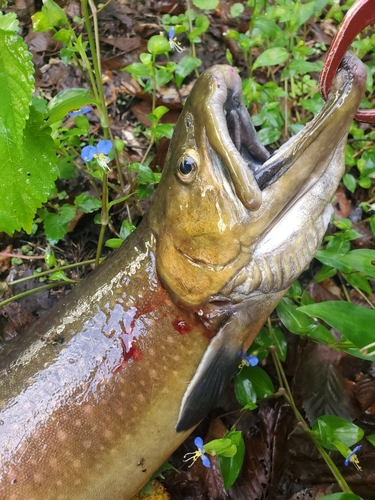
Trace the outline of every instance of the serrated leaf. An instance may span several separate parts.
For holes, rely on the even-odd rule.
[[[346,419],[350,419],[351,413],[354,410],[352,401],[346,385],[347,381],[342,375],[338,367],[341,355],[338,352],[315,343],[310,343],[305,348],[295,373],[294,380],[293,394],[301,402],[310,423],[314,422],[319,417],[326,414],[335,415]]]
[[[22,149],[18,148],[13,139],[6,131],[4,125],[0,120],[0,154],[3,163],[2,170],[2,181],[0,185],[0,230],[12,235],[14,231],[24,228],[27,233],[31,231],[34,216],[36,211],[47,199],[54,186],[54,182],[58,175],[54,143],[50,135],[50,131],[44,125],[43,116],[31,108],[30,117],[24,130],[23,144]]]
[[[0,81],[1,95],[0,118],[5,128],[5,132],[0,134],[1,149],[8,140],[12,141],[19,150],[22,146],[24,128],[29,115],[29,109],[34,89],[34,68],[32,62],[32,57],[21,37],[15,35],[13,32],[0,30]],[[4,166],[4,159],[2,156],[2,163]]]
[[[300,307],[299,310],[312,316],[320,318],[344,335],[351,342],[360,349],[375,342],[375,333],[374,329],[375,319],[375,310],[372,310],[346,302],[340,301],[329,301],[322,303],[309,305]]]
[[[62,206],[59,214],[53,213],[48,213],[44,219],[44,228],[47,240],[51,245],[56,244],[59,240],[63,238],[67,232],[68,224],[74,217],[76,213],[76,209],[70,205],[66,204]]]
[[[16,34],[19,28],[19,21],[17,20],[17,16],[14,12],[10,12],[5,15],[4,16],[2,12],[0,12],[0,30],[8,31],[12,31]]]
[[[88,195],[84,193],[82,193],[76,197],[73,203],[85,213],[90,213],[95,211],[102,207],[102,201],[92,196]]]

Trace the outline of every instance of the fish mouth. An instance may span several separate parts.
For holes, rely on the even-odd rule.
[[[232,178],[235,190],[238,197],[249,210],[258,210],[260,203],[250,204],[245,201],[252,198],[257,190],[263,191],[285,174],[316,139],[332,122],[334,113],[340,107],[344,106],[349,92],[348,88],[353,86],[362,87],[364,76],[360,62],[352,54],[347,53],[342,61],[336,77],[336,82],[333,86],[327,100],[322,109],[315,118],[285,144],[271,155],[260,141],[247,109],[242,102],[242,89],[241,80],[229,70],[223,70],[222,76],[226,86],[226,94],[218,93],[218,100],[221,100],[221,145],[214,148],[224,160]],[[247,190],[245,197],[235,180],[242,175],[243,180],[247,176],[248,186],[241,190]],[[225,150],[229,150],[234,147],[238,154],[236,161],[231,162]],[[239,174],[240,170],[245,168],[252,174]],[[226,122],[226,131],[223,121],[223,117]]]

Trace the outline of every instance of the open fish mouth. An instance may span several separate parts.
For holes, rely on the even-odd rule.
[[[296,161],[326,129],[330,127],[337,114],[338,109],[347,107],[351,113],[353,107],[350,102],[353,98],[353,86],[358,88],[358,93],[362,92],[365,76],[363,72],[363,67],[356,57],[347,53],[342,62],[329,96],[321,111],[316,116],[304,129],[271,155],[262,144],[259,139],[248,112],[242,101],[242,89],[240,85],[240,81],[231,74],[223,74],[227,89],[225,102],[221,103],[227,126],[227,131],[223,131],[222,148],[229,148],[229,142],[235,147],[241,158],[242,169],[245,164],[247,169],[251,171],[254,182],[249,184],[249,190],[256,190],[256,186],[262,191],[275,182],[291,168]],[[233,165],[224,158],[232,177],[232,180],[238,177],[238,173],[233,171]],[[234,185],[239,198],[243,201],[243,197],[238,191],[235,180]],[[223,99],[223,94],[218,93],[218,100]],[[247,207],[253,209],[258,207]]]

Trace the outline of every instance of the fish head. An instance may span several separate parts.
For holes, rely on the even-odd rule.
[[[316,117],[298,134],[291,139],[271,156],[259,141],[247,111],[241,101],[241,80],[233,67],[217,65],[203,72],[195,84],[174,131],[162,177],[149,216],[150,225],[157,242],[156,259],[159,276],[176,304],[192,310],[201,311],[227,287],[239,278],[243,269],[247,269],[255,254],[259,253],[272,236],[274,248],[281,241],[287,240],[285,236],[296,221],[318,219],[330,200],[343,174],[345,141],[349,127],[363,95],[366,75],[363,65],[355,56],[348,54],[344,59],[334,81],[327,101]],[[289,281],[277,284],[279,289],[287,288]],[[296,212],[296,206],[300,207],[303,216]]]

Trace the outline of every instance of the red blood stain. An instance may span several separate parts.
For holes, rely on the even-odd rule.
[[[176,318],[173,322],[172,320],[172,324],[175,329],[180,335],[184,335],[192,330],[192,326],[188,325],[185,321],[179,318]]]
[[[120,336],[119,338],[123,352],[123,358],[120,363],[117,367],[112,370],[114,374],[118,372],[130,359],[135,359],[133,360],[137,361],[141,359],[141,353],[137,345],[136,344],[136,340],[131,342],[129,350],[127,351],[126,345],[121,335]]]

